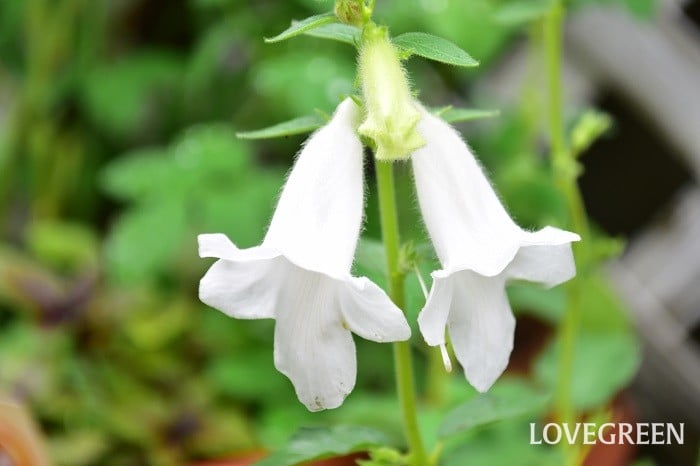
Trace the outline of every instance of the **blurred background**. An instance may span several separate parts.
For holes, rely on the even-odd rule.
[[[354,93],[355,51],[349,45],[305,37],[267,46],[264,41],[297,20],[331,8],[331,3],[311,0],[1,0],[0,5],[0,465],[42,464],[28,458],[49,457],[55,465],[172,465],[278,448],[300,425],[370,424],[402,442],[394,393],[391,348],[358,339],[358,387],[339,410],[310,415],[297,401],[291,384],[272,367],[272,321],[234,321],[197,301],[197,283],[210,263],[197,257],[196,234],[223,231],[243,248],[260,242],[280,188],[304,135],[252,142],[236,138],[236,132],[264,127],[318,110],[329,114],[342,96]],[[700,424],[700,169],[700,0],[580,0],[569,2],[565,54],[566,117],[572,136],[593,126],[611,127],[600,140],[579,148],[585,172],[579,182],[596,232],[595,251],[607,263],[602,271],[586,278],[585,313],[577,349],[574,385],[576,407],[591,419],[600,414],[628,422],[686,422],[685,446],[594,448],[586,465],[697,465]],[[496,117],[458,125],[483,162],[508,208],[520,224],[531,228],[563,222],[566,206],[552,183],[543,124],[546,114],[540,27],[526,1],[472,0],[377,0],[377,18],[394,32],[424,31],[449,38],[482,63],[469,71],[413,59],[406,64],[422,100],[433,107],[451,105],[501,111]],[[544,388],[552,386],[556,369],[553,333],[564,307],[563,292],[516,284],[509,291],[518,320],[515,350],[502,390],[522,379]],[[445,458],[447,466],[544,464],[516,423],[502,422],[456,440]],[[441,411],[474,394],[460,374],[443,377],[438,359],[414,336],[424,427],[430,437]],[[377,256],[379,231],[371,165],[368,161],[367,222],[355,269],[381,283],[383,267]],[[402,234],[420,246],[425,242],[408,170],[399,170]],[[423,300],[415,277],[409,277],[409,313],[413,322]],[[428,256],[420,268],[426,278],[433,265]]]

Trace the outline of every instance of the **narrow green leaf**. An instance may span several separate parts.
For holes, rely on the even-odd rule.
[[[443,38],[429,34],[420,32],[413,32],[399,35],[393,39],[393,43],[402,51],[410,55],[417,55],[432,60],[457,66],[471,67],[478,66],[479,62],[455,44]]]
[[[533,21],[544,16],[551,7],[551,0],[516,0],[505,4],[495,12],[494,19],[498,22],[505,25],[519,25]]]
[[[501,420],[510,419],[530,414],[535,414],[544,410],[551,396],[536,391],[528,385],[520,383],[496,385],[489,393],[480,394],[460,405],[447,414],[439,429],[439,436],[443,438]]]
[[[356,426],[336,426],[329,429],[317,428],[303,428],[293,436],[290,442],[286,447],[254,465],[258,466],[294,466],[304,461],[348,454],[359,451],[366,450],[368,447],[386,445],[388,441],[384,434],[378,431],[364,427]]]
[[[333,40],[349,44],[353,46],[360,43],[361,30],[355,26],[339,23],[330,23],[305,31],[303,34],[324,39]]]
[[[469,121],[480,119],[496,117],[500,115],[500,110],[494,110],[473,109],[463,108],[455,108],[451,106],[447,106],[442,108],[432,109],[433,113],[449,123],[453,123]]]
[[[236,133],[237,137],[243,139],[269,139],[307,133],[313,131],[321,126],[326,122],[323,117],[317,114],[313,114],[296,118],[285,122],[279,123],[269,127],[257,130]]]
[[[290,27],[276,36],[271,38],[264,38],[265,42],[270,43],[278,42],[289,39],[296,36],[318,27],[332,23],[337,22],[336,16],[332,13],[326,13],[313,16],[300,21],[293,21]]]

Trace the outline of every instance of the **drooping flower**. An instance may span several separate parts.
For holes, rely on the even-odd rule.
[[[230,316],[243,319],[275,318],[274,359],[275,367],[292,381],[299,399],[311,412],[338,407],[354,387],[356,375],[355,348],[351,331],[367,339],[382,342],[406,340],[410,335],[410,329],[400,309],[395,306],[383,290],[365,277],[352,277],[350,271],[362,221],[363,197],[363,172],[362,147],[355,130],[359,114],[357,106],[347,98],[337,109],[331,121],[311,136],[298,156],[283,190],[264,240],[260,246],[240,250],[223,234],[199,235],[200,256],[218,258],[200,282],[200,300]]]
[[[423,218],[442,267],[432,274],[433,284],[426,303],[418,318],[420,330],[426,342],[431,346],[444,345],[446,326],[457,358],[463,367],[468,381],[479,391],[485,392],[505,370],[512,350],[515,322],[505,291],[506,281],[514,279],[538,282],[551,287],[568,280],[576,274],[570,243],[581,238],[576,234],[551,227],[532,232],[521,229],[509,216],[467,145],[453,128],[437,117],[422,109],[422,116],[418,129],[428,143],[411,156],[418,198]]]

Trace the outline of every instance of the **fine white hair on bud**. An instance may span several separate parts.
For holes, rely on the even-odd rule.
[[[370,23],[364,27],[358,60],[358,67],[363,96],[366,117],[359,128],[359,133],[371,139],[376,147],[375,155],[378,160],[390,161],[408,158],[411,153],[425,144],[425,140],[416,129],[421,116],[415,104],[406,74],[403,68],[396,48],[390,41],[387,29]]]

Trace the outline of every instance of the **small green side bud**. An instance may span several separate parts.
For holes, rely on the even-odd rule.
[[[571,133],[571,146],[574,156],[579,156],[584,152],[599,138],[603,135],[611,128],[613,121],[609,115],[595,110],[588,110],[578,120]]]
[[[358,26],[362,24],[363,22],[364,0],[336,0],[334,8],[334,13],[342,23]]]
[[[413,99],[405,72],[401,64],[397,50],[390,41],[386,28],[369,23],[364,28],[359,56],[359,68],[366,118],[358,129],[360,134],[372,139],[376,145],[376,159],[390,161],[408,158],[412,152],[425,145],[425,141],[416,129],[420,116]]]

